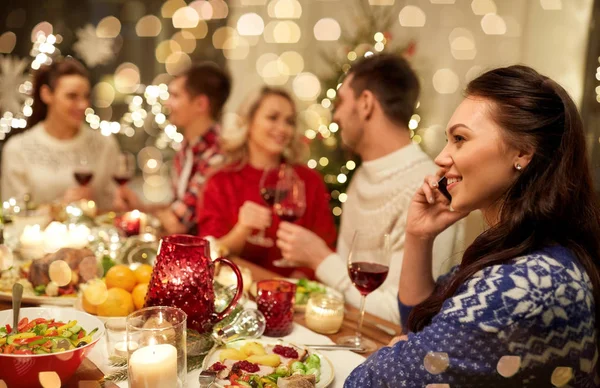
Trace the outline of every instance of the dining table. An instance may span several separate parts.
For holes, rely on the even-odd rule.
[[[98,363],[98,353],[95,357],[87,357],[71,379],[62,386],[68,388],[92,388],[96,387],[117,388],[128,385],[118,384],[104,380],[106,368]],[[339,337],[356,334],[360,314],[359,309],[346,303],[343,322],[340,330],[334,334],[325,335],[317,334],[306,328],[304,313],[296,312],[294,317],[295,329],[302,334],[293,337],[299,344],[298,339],[311,339],[320,338],[334,343]],[[400,336],[402,331],[400,326],[368,313],[365,314],[362,332],[362,336],[373,341],[380,347],[386,346],[395,336]],[[231,258],[237,265],[249,269],[255,282],[261,280],[277,278],[281,276],[242,258]],[[348,368],[358,364],[371,354],[369,351],[359,355],[344,349],[344,351],[322,351],[325,353],[330,354],[347,361],[345,367]],[[342,387],[344,379],[349,371],[336,375],[335,387]],[[11,303],[7,301],[0,301],[0,310],[11,309]],[[188,386],[196,388],[197,384],[190,384],[188,375]],[[23,304],[23,307],[33,307],[33,305]]]

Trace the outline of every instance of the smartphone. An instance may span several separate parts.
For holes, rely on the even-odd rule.
[[[438,180],[438,190],[450,201],[453,199],[447,189],[447,179],[445,176]]]

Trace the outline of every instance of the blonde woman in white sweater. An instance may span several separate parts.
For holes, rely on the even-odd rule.
[[[314,268],[318,279],[344,293],[346,301],[358,307],[360,302],[360,294],[351,283],[347,271],[347,259],[354,232],[359,229],[375,236],[391,232],[393,252],[388,276],[383,285],[367,296],[366,311],[382,318],[399,324],[398,289],[404,249],[404,238],[407,211],[412,197],[421,184],[424,176],[434,173],[438,169],[434,163],[410,138],[408,123],[416,105],[419,92],[417,76],[403,58],[384,54],[368,57],[353,66],[338,91],[334,120],[339,124],[343,143],[361,157],[362,164],[355,173],[350,184],[343,209],[341,226],[337,244],[337,252],[332,252],[322,240],[308,230],[290,223],[281,223],[277,234],[279,246],[285,259]],[[448,229],[435,240],[432,273],[435,278],[448,271],[455,263],[453,259],[457,227]]]

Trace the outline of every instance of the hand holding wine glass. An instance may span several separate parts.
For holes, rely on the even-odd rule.
[[[278,166],[271,168],[266,168],[263,172],[259,185],[260,194],[265,203],[272,209],[275,199],[275,193],[280,172],[282,166]],[[257,234],[252,235],[247,238],[247,241],[255,245],[269,248],[273,246],[274,242],[272,239],[265,236],[265,228],[261,228]]]
[[[306,208],[306,200],[305,187],[304,183],[292,169],[291,167],[278,183],[275,198],[274,210],[281,220],[286,222],[293,223],[304,215]],[[273,262],[273,265],[280,267],[298,267],[297,263],[291,262],[285,259],[281,259]]]
[[[348,259],[348,270],[349,276],[353,284],[360,293],[361,297],[360,317],[359,321],[358,330],[355,336],[348,336],[338,339],[337,343],[340,344],[359,347],[367,351],[373,351],[377,349],[377,345],[373,341],[363,338],[361,334],[365,310],[366,296],[382,285],[387,277],[389,269],[391,250],[390,234],[378,233],[373,233],[367,230],[357,230],[354,235]]]

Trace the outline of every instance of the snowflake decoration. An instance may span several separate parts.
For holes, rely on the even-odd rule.
[[[76,31],[76,33],[78,40],[73,46],[74,51],[82,58],[89,67],[94,67],[100,64],[105,64],[114,58],[113,47],[114,39],[97,37],[96,33],[96,29],[93,25],[89,24],[83,28]]]
[[[27,81],[28,77],[24,72],[28,65],[28,61],[25,59],[20,59],[8,56],[0,56],[0,108],[4,111],[9,111],[15,113],[20,113],[26,96],[19,91],[20,86]]]

